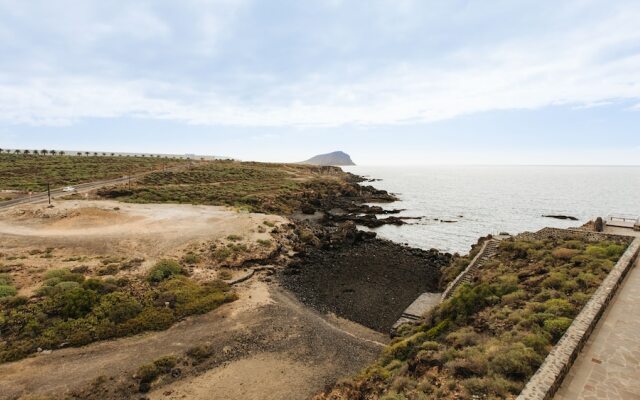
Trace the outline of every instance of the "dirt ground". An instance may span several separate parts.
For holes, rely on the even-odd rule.
[[[0,399],[64,398],[113,400],[148,396],[153,399],[306,399],[341,378],[355,373],[376,359],[388,337],[330,314],[321,314],[299,302],[294,295],[279,286],[269,269],[257,273],[249,280],[234,287],[240,299],[205,315],[190,317],[164,331],[93,343],[83,347],[46,351],[16,362],[0,364]],[[144,259],[141,265],[116,274],[141,274],[159,258],[176,257],[203,244],[235,235],[247,244],[262,239],[273,239],[267,227],[277,226],[287,220],[276,216],[235,212],[221,207],[162,204],[144,205],[102,201],[58,201],[53,209],[40,205],[18,206],[0,213],[0,263],[5,273],[9,273],[21,294],[29,295],[40,285],[45,271],[51,268],[88,266],[90,275],[103,268],[106,260]],[[153,384],[149,394],[138,393],[138,381],[133,377],[140,366],[166,355],[178,356],[182,373],[177,377],[165,376]],[[192,348],[206,345],[215,351],[206,359],[195,362],[185,354]],[[200,271],[208,271],[211,267],[205,264],[198,266]],[[198,271],[191,271],[197,280]]]
[[[44,205],[23,205],[0,212],[0,262],[11,275],[21,294],[28,295],[39,286],[41,273],[52,268],[87,266],[94,274],[106,259],[122,260],[133,259],[144,260],[139,267],[118,274],[143,273],[160,258],[178,257],[190,249],[233,235],[240,237],[247,243],[271,239],[270,233],[259,229],[265,220],[276,224],[286,221],[277,216],[236,212],[222,207],[167,204],[130,204],[111,201],[56,201],[54,208],[48,208]]]
[[[49,354],[42,354],[19,361],[0,365],[0,399],[15,399],[44,394],[56,398],[88,391],[102,399],[140,398],[132,378],[139,366],[165,355],[183,356],[188,349],[205,344],[215,348],[213,359],[183,375],[180,379],[157,383],[149,395],[153,399],[306,399],[342,377],[355,373],[377,357],[387,337],[349,322],[323,316],[299,303],[292,295],[273,284],[256,278],[239,289],[240,299],[208,314],[189,318],[165,331],[149,333],[133,337],[95,343],[79,348],[57,350]],[[94,382],[100,378],[108,382],[97,389]]]

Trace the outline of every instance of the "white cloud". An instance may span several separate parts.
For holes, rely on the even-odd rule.
[[[277,84],[278,80],[261,79],[266,83],[263,90],[244,95],[223,82],[182,83],[159,79],[131,79],[115,76],[92,76],[64,73],[18,80],[11,76],[0,76],[0,119],[11,123],[41,125],[70,124],[82,118],[131,116],[182,121],[190,124],[256,126],[335,126],[347,124],[366,125],[395,124],[436,121],[476,112],[515,109],[533,109],[552,105],[595,106],[616,100],[640,98],[640,52],[624,51],[640,41],[640,32],[637,28],[640,8],[630,6],[595,23],[591,22],[531,37],[515,37],[480,47],[460,48],[431,62],[402,60],[372,69],[356,65],[364,73],[347,81],[334,71],[316,72],[298,80]],[[134,37],[141,38],[172,34],[170,26],[145,8],[131,8],[103,26],[92,28],[94,36],[127,32]],[[205,54],[224,38],[235,11],[245,3],[216,0],[215,4],[224,10],[216,13],[216,6],[200,15],[201,32],[200,45]],[[398,12],[405,13],[412,8],[410,0]],[[246,76],[245,70],[237,76]]]

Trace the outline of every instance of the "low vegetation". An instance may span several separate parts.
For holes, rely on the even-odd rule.
[[[50,270],[45,273],[42,286],[33,298],[19,297],[6,276],[0,277],[0,362],[16,360],[42,349],[54,349],[65,346],[77,346],[100,340],[130,335],[145,331],[166,329],[180,319],[189,315],[205,313],[227,302],[235,300],[236,296],[225,283],[218,281],[198,283],[188,278],[178,263],[171,260],[161,260],[149,272],[146,280],[86,278],[83,274],[66,269]]]
[[[123,156],[99,155],[72,156],[66,155],[37,155],[32,154],[14,154],[0,153],[0,170],[2,174],[0,181],[0,190],[39,191],[45,191],[48,183],[54,188],[99,180],[116,178],[128,175],[170,167],[186,162],[186,160],[160,158],[156,157],[127,157]]]
[[[139,381],[139,392],[148,392],[152,383],[161,376],[173,372],[178,360],[173,356],[164,356],[155,360],[151,363],[140,366],[136,374]]]
[[[151,173],[136,183],[131,189],[123,187],[107,188],[97,192],[103,197],[138,203],[180,203],[230,206],[255,212],[276,213],[293,212],[299,206],[302,192],[326,193],[345,183],[329,176],[324,176],[321,168],[306,165],[257,163],[249,162],[218,161],[200,164],[184,171],[171,171]]]
[[[437,307],[418,325],[406,325],[400,336],[387,347],[379,361],[355,378],[337,385],[333,390],[317,397],[323,399],[379,398],[383,399],[412,400],[432,398],[482,399],[514,398],[529,379],[625,250],[627,244],[610,241],[591,243],[576,239],[548,239],[543,240],[506,240],[501,243],[497,257],[483,266],[476,282],[462,286],[446,301]]]

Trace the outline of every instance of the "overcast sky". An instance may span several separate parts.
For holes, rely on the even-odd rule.
[[[0,0],[0,147],[213,154],[268,161],[297,161],[325,151],[345,150],[360,164],[640,164],[640,1],[579,0],[547,1],[316,0],[312,1],[244,0],[140,1]]]

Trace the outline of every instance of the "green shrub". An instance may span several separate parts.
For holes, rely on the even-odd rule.
[[[547,300],[544,304],[546,312],[547,312],[559,317],[561,316],[568,317],[572,316],[576,312],[576,308],[568,300],[558,298],[554,299]]]
[[[387,363],[395,359],[401,360],[405,360],[411,352],[413,348],[409,340],[400,340],[394,343],[393,343],[386,348],[384,354],[384,359],[387,360]]]
[[[213,256],[216,260],[221,261],[223,261],[229,258],[233,253],[233,252],[230,248],[226,247],[219,247],[214,251]]]
[[[67,290],[57,291],[49,298],[48,307],[48,314],[57,315],[64,319],[73,318],[80,318],[85,316],[91,311],[97,300],[97,295],[94,291],[84,289],[80,287],[74,287]]]
[[[57,291],[65,291],[80,287],[80,285],[78,282],[70,281],[64,281],[55,285],[54,288]]]
[[[465,347],[475,345],[479,343],[482,337],[477,333],[476,333],[472,327],[464,327],[451,333],[447,335],[446,340],[453,346],[457,348]]]
[[[164,373],[169,373],[173,367],[175,367],[177,360],[175,356],[163,356],[153,361],[153,365],[156,367],[159,372]]]
[[[15,287],[8,285],[0,285],[0,298],[14,296],[18,293]]]
[[[257,242],[260,246],[265,247],[270,247],[272,242],[270,241],[272,240],[264,239],[258,239]]]
[[[145,307],[140,314],[124,323],[128,332],[135,333],[145,331],[157,331],[166,329],[172,325],[176,320],[174,313],[171,309],[165,308]]]
[[[94,278],[89,278],[83,282],[82,287],[86,289],[95,291],[97,293],[102,294],[106,294],[112,292],[118,288],[115,284],[98,279]]]
[[[571,325],[572,321],[570,318],[564,317],[560,317],[558,318],[554,318],[548,319],[544,321],[544,327],[546,331],[550,333],[554,341],[559,340],[567,329]]]
[[[233,234],[227,236],[227,240],[234,242],[242,240],[242,236],[237,235]]]
[[[10,275],[5,273],[0,273],[0,286],[6,286],[11,285],[12,281],[12,279]]]
[[[196,264],[200,261],[200,257],[196,254],[192,252],[188,252],[183,258],[183,262],[186,264],[191,265]]]
[[[490,369],[496,373],[504,375],[508,378],[520,380],[525,379],[533,373],[542,362],[543,358],[531,348],[527,347],[521,343],[515,343],[498,350],[495,355],[491,360],[490,365]]]
[[[552,256],[557,259],[564,260],[570,260],[575,256],[579,254],[579,251],[574,249],[564,248],[557,248],[552,251]]]
[[[445,365],[446,368],[450,369],[455,376],[459,378],[462,378],[474,376],[481,376],[487,373],[488,369],[488,362],[487,358],[479,348],[471,348],[466,351],[461,353],[458,358],[448,361]]]
[[[93,313],[101,319],[105,318],[108,319],[114,323],[119,324],[135,317],[142,311],[143,307],[137,300],[130,295],[122,292],[114,292],[102,296]]]
[[[183,271],[179,264],[174,260],[163,259],[159,261],[152,267],[147,276],[147,279],[151,282],[157,283],[162,281],[170,277],[182,274]]]
[[[516,291],[503,295],[501,301],[505,304],[513,304],[519,301],[526,299],[527,295],[525,291],[523,290],[516,290]]]
[[[567,278],[566,275],[560,272],[553,272],[549,274],[549,275],[542,283],[543,287],[557,289],[561,288],[564,282]]]
[[[138,368],[136,375],[140,382],[139,391],[144,393],[149,391],[150,385],[153,381],[157,379],[161,372],[154,364],[145,364]]]
[[[60,282],[73,282],[82,283],[85,279],[82,274],[74,273],[67,269],[53,269],[46,272],[44,276],[44,280],[47,281],[52,280],[55,284],[49,284],[49,286],[53,286]]]
[[[479,398],[494,398],[495,395],[499,398],[507,398],[511,395],[517,395],[522,389],[522,384],[510,381],[498,376],[496,377],[470,378],[462,381],[462,385],[469,396]]]
[[[523,338],[523,343],[527,346],[533,349],[540,354],[545,354],[547,351],[550,345],[549,339],[542,334],[530,333]]]
[[[213,355],[214,351],[211,347],[207,346],[199,345],[201,346],[196,346],[191,348],[187,350],[186,354],[194,360],[194,364],[200,363],[212,355]]]

